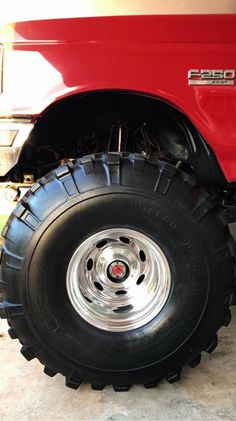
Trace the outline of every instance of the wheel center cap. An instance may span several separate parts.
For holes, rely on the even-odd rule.
[[[117,260],[116,260],[109,265],[108,270],[108,274],[110,279],[115,282],[124,280],[125,277],[126,279],[128,272],[128,267],[124,262]]]

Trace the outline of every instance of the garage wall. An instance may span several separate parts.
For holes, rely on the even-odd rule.
[[[9,1],[3,0],[1,6],[0,24],[5,22],[35,19],[42,19],[66,17],[87,16],[97,16],[133,14],[166,14],[197,13],[236,13],[236,0],[143,0],[54,0],[13,0]]]

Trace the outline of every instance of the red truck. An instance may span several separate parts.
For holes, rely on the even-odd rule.
[[[234,299],[235,242],[230,234],[228,224],[236,220],[236,15],[153,15],[96,17],[31,21],[1,26],[0,164],[0,182],[32,186],[16,206],[3,231],[4,243],[1,254],[1,317],[8,320],[10,337],[19,339],[22,345],[21,352],[28,361],[35,357],[45,366],[44,372],[50,376],[60,373],[65,376],[67,386],[77,389],[82,382],[91,383],[93,389],[100,389],[111,383],[116,391],[125,391],[136,382],[152,388],[164,377],[171,383],[179,379],[182,367],[186,365],[193,367],[199,364],[203,350],[211,354],[217,344],[217,330],[230,322],[230,307]]]

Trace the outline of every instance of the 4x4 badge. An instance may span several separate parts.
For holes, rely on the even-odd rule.
[[[231,86],[235,84],[235,79],[236,73],[234,69],[219,70],[215,70],[203,69],[202,70],[196,69],[192,69],[188,71],[188,84],[193,86],[200,85],[224,85]]]

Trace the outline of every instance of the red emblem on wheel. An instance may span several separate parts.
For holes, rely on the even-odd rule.
[[[114,261],[110,266],[109,271],[111,276],[117,279],[121,279],[122,278],[126,275],[126,268],[125,264],[119,261]]]

